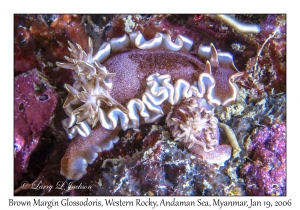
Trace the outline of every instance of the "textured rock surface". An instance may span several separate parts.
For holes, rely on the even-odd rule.
[[[40,139],[40,137],[45,128],[49,125],[57,104],[58,96],[54,89],[43,75],[38,70],[34,69],[15,77],[14,86],[14,92],[15,96],[14,105],[14,140],[15,158],[14,162],[15,166],[15,186],[18,185],[21,174],[26,172],[29,159],[31,154],[36,147]]]
[[[248,153],[251,160],[244,165],[241,169],[241,174],[245,177],[246,189],[250,195],[286,195],[286,128],[285,123],[281,123],[279,124],[275,124],[269,127],[261,128],[255,130],[254,134],[250,143]]]
[[[170,140],[170,133],[165,131],[159,126],[153,126],[150,133],[143,141],[143,146],[141,150],[134,153],[131,157],[127,156],[124,158],[110,158],[105,160],[101,166],[102,172],[101,185],[95,189],[95,194],[114,195],[227,195],[226,187],[229,185],[229,179],[215,164],[208,164],[204,161],[202,161],[193,154],[188,152],[183,148],[178,148],[177,144]]]

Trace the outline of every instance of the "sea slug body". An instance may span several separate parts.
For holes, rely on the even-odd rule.
[[[72,140],[61,162],[61,174],[68,179],[79,180],[86,172],[87,166],[95,160],[100,152],[111,148],[118,139],[117,134],[121,129],[138,128],[140,124],[154,122],[171,111],[171,107],[180,104],[182,100],[188,99],[192,97],[197,99],[205,98],[209,104],[217,106],[225,106],[231,103],[236,99],[238,91],[234,81],[244,74],[237,70],[233,63],[232,56],[228,53],[217,51],[213,44],[209,46],[200,46],[197,54],[198,58],[188,53],[194,43],[189,38],[179,35],[174,43],[168,33],[157,33],[153,39],[147,41],[139,31],[118,38],[114,38],[102,45],[94,56],[92,42],[89,38],[89,51],[85,52],[77,43],[76,47],[71,42],[69,48],[72,58],[66,57],[67,63],[56,63],[60,67],[74,70],[74,85],[64,85],[69,94],[64,104],[64,108],[69,118],[65,119],[62,123],[68,135]],[[231,149],[228,145],[218,145],[218,136],[217,131],[209,137],[208,133],[204,134],[210,139],[208,144],[200,146],[202,158],[221,164],[230,157]],[[206,113],[203,117],[212,119],[207,122],[217,129],[217,122],[211,114]],[[214,158],[204,156],[213,150]],[[180,127],[187,132],[189,123]],[[197,141],[193,141],[191,149],[192,153]],[[218,159],[218,155],[225,153],[224,158]],[[205,64],[199,59],[206,60]],[[199,117],[199,113],[193,113]],[[200,153],[194,149],[196,154]]]

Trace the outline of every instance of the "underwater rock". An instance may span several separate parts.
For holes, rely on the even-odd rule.
[[[245,163],[240,172],[245,179],[246,189],[250,195],[286,195],[286,127],[285,123],[278,123],[268,127],[260,128],[256,129],[249,145],[248,150],[249,157],[251,161]]]
[[[128,147],[125,145],[133,145],[135,141],[142,143],[142,147],[130,155],[123,157],[114,155],[104,160],[100,168],[101,171],[98,186],[92,189],[92,194],[101,195],[159,195],[164,196],[171,195],[175,196],[184,195],[228,195],[228,187],[230,179],[222,171],[216,164],[208,164],[195,156],[194,154],[189,152],[182,144],[178,144],[170,139],[170,133],[161,126],[151,125],[144,125],[143,129],[152,131],[142,140],[138,140],[144,134],[139,131],[131,133],[127,138],[122,138],[123,148]],[[102,154],[102,157],[107,155]]]
[[[49,83],[45,76],[36,69],[34,69],[16,77],[14,83],[14,96],[15,94],[14,103],[14,145],[15,157],[14,161],[15,171],[15,186],[18,185],[18,181],[21,177],[21,173],[25,173],[31,154],[36,147],[44,130],[49,124],[53,116],[57,104],[58,96],[53,87]]]

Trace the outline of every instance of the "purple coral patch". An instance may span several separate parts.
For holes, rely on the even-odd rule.
[[[251,144],[249,146],[249,156],[252,161],[247,163],[242,167],[241,172],[245,179],[246,185],[247,185],[246,189],[250,195],[286,195],[286,127],[285,123],[280,124],[276,124],[270,127],[260,128],[253,137]]]
[[[49,124],[57,103],[58,97],[56,93],[42,73],[35,69],[33,69],[15,78],[14,85],[14,93],[15,97],[14,102],[14,140],[15,158],[14,162],[15,168],[15,186],[18,186],[18,180],[22,173],[26,172],[26,170],[31,153],[36,147],[43,131]],[[48,100],[40,100],[44,99],[46,95]]]

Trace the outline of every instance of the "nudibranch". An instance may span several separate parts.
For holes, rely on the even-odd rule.
[[[110,149],[118,139],[117,133],[122,129],[138,128],[140,124],[155,122],[168,113],[183,100],[193,97],[199,99],[203,98],[210,104],[214,106],[224,106],[236,100],[238,89],[234,81],[243,74],[236,69],[231,55],[217,50],[213,44],[206,46],[200,45],[196,56],[189,54],[194,42],[186,37],[179,35],[174,42],[168,32],[156,33],[154,38],[146,41],[141,32],[137,31],[118,38],[113,38],[108,42],[103,43],[97,53],[93,54],[93,46],[90,38],[88,45],[88,52],[84,51],[80,45],[69,43],[69,50],[72,58],[64,57],[69,63],[57,63],[58,67],[74,70],[73,74],[75,81],[73,86],[66,84],[65,87],[69,93],[64,105],[65,112],[70,117],[62,121],[64,128],[72,140],[61,162],[61,172],[67,179],[78,180],[85,174],[88,164],[92,164],[100,152]],[[209,117],[208,123],[217,129],[206,145],[201,145],[200,141],[186,139],[190,143],[199,145],[205,150],[202,154],[214,150],[215,157],[208,158],[211,163],[220,163],[228,159],[228,151],[225,159],[217,157],[221,148],[218,144],[218,132],[215,119],[207,108],[203,118]],[[188,130],[189,121],[181,127]],[[204,136],[210,131],[206,129]],[[200,107],[198,111],[203,111]]]
[[[209,163],[216,163],[223,166],[225,160],[229,159],[231,155],[231,147],[228,145],[219,145],[219,136],[218,119],[214,115],[212,108],[205,99],[192,96],[192,97],[183,100],[177,105],[173,107],[166,118],[166,122],[175,140],[182,142],[187,148]]]

